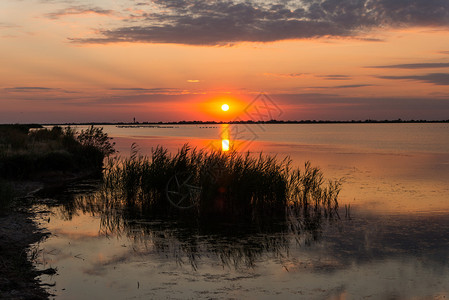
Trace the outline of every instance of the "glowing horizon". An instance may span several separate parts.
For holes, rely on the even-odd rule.
[[[192,120],[228,121],[247,118],[245,109],[262,91],[270,96],[283,111],[282,120],[322,119],[327,120],[376,119],[449,119],[449,22],[441,15],[420,15],[426,5],[435,5],[435,11],[449,12],[449,7],[418,0],[413,9],[404,4],[397,4],[394,12],[387,6],[394,0],[388,0],[364,13],[364,0],[356,1],[362,11],[350,10],[351,18],[333,18],[331,13],[322,14],[322,19],[307,12],[309,3],[277,3],[277,7],[253,0],[240,4],[235,1],[198,1],[197,6],[176,7],[157,1],[143,2],[137,6],[133,1],[123,0],[112,3],[100,0],[82,1],[76,6],[70,3],[31,1],[26,7],[14,0],[4,0],[0,5],[0,37],[3,43],[0,49],[0,103],[0,123],[102,122],[145,121],[150,122]],[[193,16],[205,18],[211,14],[216,17],[187,32],[183,31]],[[214,12],[220,5],[234,11],[234,17],[225,12]],[[216,109],[226,102],[231,108],[226,113]],[[151,14],[165,22],[158,23],[144,16]],[[342,0],[339,5],[343,8],[350,3]],[[255,13],[251,19],[245,14],[250,11]],[[230,24],[227,28],[220,27],[221,22]],[[241,16],[240,22],[233,23],[236,16]],[[302,6],[306,11],[297,10],[295,5]],[[377,22],[376,15],[385,18]],[[134,31],[128,24],[134,22]],[[291,28],[287,32],[278,28]],[[334,24],[328,28],[322,24]]]

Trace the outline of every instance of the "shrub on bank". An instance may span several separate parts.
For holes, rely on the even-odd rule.
[[[107,134],[103,132],[102,128],[91,127],[78,133],[70,127],[63,128],[55,125],[52,129],[40,128],[35,128],[35,126],[17,125],[0,125],[0,177],[8,179],[26,179],[37,177],[41,174],[47,172],[75,172],[101,170],[104,157],[108,156],[114,152],[114,146]]]

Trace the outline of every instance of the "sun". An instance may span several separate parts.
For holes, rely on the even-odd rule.
[[[230,107],[229,106],[228,104],[223,104],[221,107],[222,110],[226,112],[227,111],[228,111]]]

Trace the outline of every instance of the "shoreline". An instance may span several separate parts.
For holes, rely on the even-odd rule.
[[[93,121],[87,122],[77,122],[55,123],[17,123],[13,124],[7,123],[0,123],[0,125],[26,125],[35,126],[32,128],[42,128],[42,126],[92,126],[90,125],[99,126],[106,125],[129,126],[146,126],[157,127],[167,125],[171,126],[174,125],[209,125],[232,124],[243,124],[247,125],[254,124],[433,124],[438,123],[445,124],[449,123],[449,119],[435,120],[413,119],[392,119],[378,120],[372,119],[360,120],[274,120],[240,120],[218,121],[204,121],[192,120],[188,121],[184,120],[180,121],[144,121],[128,122],[124,121],[120,122],[97,122]]]
[[[137,127],[142,126],[157,127],[167,125],[171,126],[174,125],[209,125],[232,124],[238,124],[249,125],[254,124],[258,125],[263,124],[428,124],[443,123],[441,124],[449,123],[449,119],[445,120],[404,120],[400,119],[392,120],[376,120],[368,119],[366,120],[257,120],[246,120],[214,121],[181,121],[153,122],[149,121],[135,122],[81,122],[59,123],[42,123],[41,126],[74,126],[81,125],[88,126],[92,125],[96,126],[109,125]]]
[[[39,197],[37,195],[43,192],[61,189],[70,183],[94,176],[95,172],[83,172],[80,173],[61,176],[61,174],[52,174],[43,178],[39,181],[21,181],[11,182],[14,189],[17,194],[14,206],[6,211],[0,212],[0,267],[2,271],[0,274],[0,299],[38,299],[49,299],[52,294],[45,288],[47,285],[42,283],[38,277],[42,275],[47,275],[51,276],[56,274],[56,269],[50,268],[43,270],[38,270],[33,263],[33,256],[38,254],[37,250],[33,249],[33,245],[42,241],[51,234],[45,228],[38,224],[35,220],[38,213],[32,210],[33,205]]]
[[[21,204],[11,210],[0,215],[0,265],[2,269],[0,277],[0,298],[5,299],[48,299],[51,295],[43,286],[38,276],[45,274],[52,275],[56,273],[55,269],[49,269],[41,271],[37,270],[32,261],[33,250],[30,249],[32,245],[41,241],[46,238],[49,234],[44,228],[40,228],[33,218],[35,214],[25,204]]]
[[[39,212],[33,211],[33,205],[40,202],[41,194],[48,192],[57,192],[69,184],[89,177],[101,174],[104,158],[115,152],[107,134],[103,133],[102,129],[91,127],[78,133],[68,128],[53,127],[52,129],[42,129],[41,125],[32,124],[24,125],[10,125],[0,126],[0,223],[0,299],[48,299],[51,294],[44,288],[50,285],[41,283],[39,276],[56,274],[56,269],[50,268],[43,270],[38,270],[34,263],[39,254],[38,243],[51,234],[37,219]],[[30,131],[34,128],[40,128],[42,130]]]

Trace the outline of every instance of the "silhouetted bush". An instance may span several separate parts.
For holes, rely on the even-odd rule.
[[[84,146],[99,150],[104,156],[108,156],[116,152],[114,148],[115,143],[111,143],[111,139],[107,134],[103,132],[103,128],[92,126],[85,130],[82,130],[78,136],[77,135],[77,140]]]
[[[54,171],[67,171],[74,170],[76,163],[73,155],[67,151],[63,150],[59,151],[55,151],[44,154],[41,158],[39,158],[37,162],[38,164],[38,169],[45,171],[49,170]]]
[[[11,179],[26,179],[35,177],[44,172],[54,171],[59,172],[78,172],[101,171],[104,157],[114,153],[114,144],[102,128],[91,127],[78,133],[73,128],[69,127],[64,128],[56,126],[51,129],[47,129],[43,128],[29,131],[36,126],[12,125],[0,126],[0,177]]]

